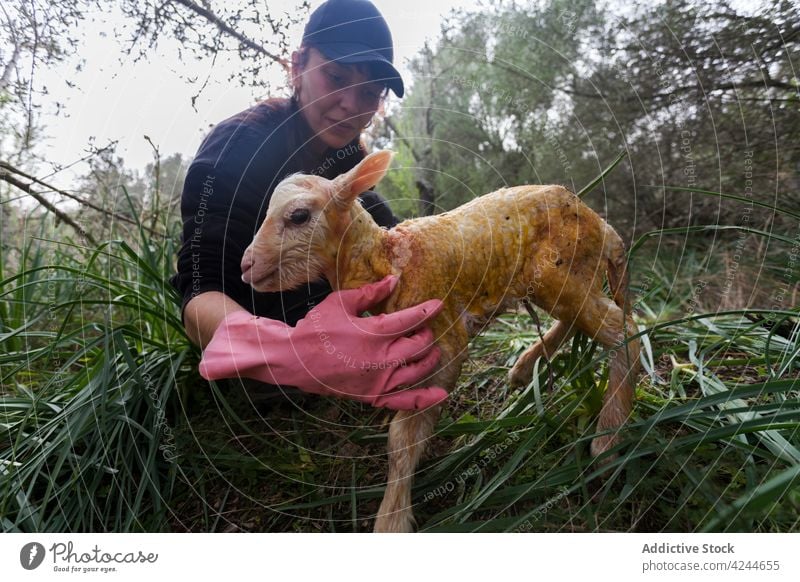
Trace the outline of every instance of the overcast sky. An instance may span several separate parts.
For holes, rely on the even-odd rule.
[[[192,157],[210,126],[251,105],[256,100],[252,91],[231,86],[227,81],[228,74],[217,65],[217,73],[196,103],[197,112],[191,107],[191,97],[198,89],[189,85],[177,74],[206,76],[208,63],[177,62],[176,42],[164,42],[157,52],[135,64],[131,58],[120,62],[121,50],[118,41],[110,37],[115,17],[103,15],[102,21],[86,27],[85,44],[79,52],[87,61],[86,69],[76,74],[71,67],[45,73],[48,89],[66,102],[65,116],[43,118],[47,126],[45,133],[49,138],[47,156],[51,161],[68,164],[81,157],[92,135],[99,146],[111,140],[119,140],[118,152],[129,168],[142,168],[152,160],[152,150],[142,136],[148,135],[164,155],[180,152]],[[422,46],[425,40],[436,36],[444,16],[455,7],[476,6],[477,1],[433,0],[374,0],[390,25],[395,41],[395,61],[404,77],[408,79],[406,63]],[[270,9],[278,12],[297,1],[269,1]],[[302,32],[302,25],[292,31],[293,45],[298,46]],[[272,81],[278,85],[284,81],[275,66]],[[69,172],[56,180],[65,187],[69,185]],[[67,90],[64,77],[66,73],[76,88]],[[311,1],[312,10],[322,2]]]

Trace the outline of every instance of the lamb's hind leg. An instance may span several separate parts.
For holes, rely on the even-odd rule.
[[[526,350],[519,358],[509,373],[509,381],[512,386],[524,385],[531,381],[534,365],[537,359],[544,355],[548,358],[552,358],[561,345],[574,334],[574,325],[561,321],[557,321],[544,335],[541,339]]]
[[[633,339],[624,344],[626,334],[623,325],[627,326],[627,335],[632,336],[638,333],[637,327],[630,316],[625,317],[622,309],[607,297],[595,294],[587,298],[580,313],[577,323],[581,330],[594,338],[609,351],[610,369],[608,386],[604,397],[603,406],[598,418],[597,428],[598,432],[618,429],[625,423],[632,409],[636,379],[639,363],[640,344],[638,339]],[[620,440],[616,431],[609,434],[596,437],[591,444],[591,454],[595,457],[615,446]]]
[[[389,468],[387,488],[376,519],[374,532],[412,532],[414,522],[411,501],[411,491],[414,473],[428,440],[431,436],[441,408],[437,406],[423,411],[399,411],[392,420],[389,432]]]

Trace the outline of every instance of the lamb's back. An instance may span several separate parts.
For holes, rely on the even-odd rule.
[[[455,308],[476,318],[504,309],[507,304],[525,295],[527,283],[524,271],[530,271],[538,253],[549,255],[551,247],[563,240],[576,240],[587,233],[578,231],[578,223],[588,227],[602,220],[573,194],[561,186],[519,186],[499,190],[475,199],[455,209],[438,215],[407,220],[390,230],[388,239],[395,273],[402,274],[402,285],[393,309],[399,309],[433,297],[441,298]]]

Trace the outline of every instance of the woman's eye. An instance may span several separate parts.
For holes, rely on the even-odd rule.
[[[328,72],[328,76],[330,80],[335,86],[339,87],[343,87],[345,84],[345,79],[341,75],[332,72]]]
[[[367,89],[363,93],[364,98],[370,101],[378,101],[380,98],[380,92],[379,92],[375,90],[371,90]]]
[[[304,208],[300,208],[295,210],[290,214],[289,219],[292,224],[297,225],[301,225],[305,223],[309,220],[310,216],[309,210]]]

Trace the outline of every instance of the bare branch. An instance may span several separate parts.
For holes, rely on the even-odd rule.
[[[400,140],[405,141],[405,138],[396,125],[392,120],[391,117],[387,116],[383,120],[390,129],[397,135]],[[409,141],[407,144],[416,163],[420,163],[421,157],[411,144]]]
[[[134,226],[140,226],[136,221],[125,216],[114,213],[80,197],[55,187],[19,169],[4,161],[0,161],[0,179],[12,185],[29,194],[48,209],[53,211],[58,217],[71,225],[71,220],[63,218],[66,216],[41,197],[41,194],[31,190],[31,185],[35,183],[44,187],[48,190],[75,201],[82,205],[117,220],[128,223]],[[146,230],[155,236],[164,236],[153,229],[142,226]],[[30,181],[29,185],[13,177],[14,174]],[[81,229],[81,234],[85,234],[80,227],[75,227]],[[91,239],[87,232],[87,240]]]
[[[66,214],[59,210],[42,196],[33,190],[30,183],[25,183],[17,179],[6,170],[0,170],[0,179],[8,183],[33,197],[44,207],[56,215],[56,217],[72,227],[78,234],[92,245],[96,245],[94,238],[82,227],[76,223]]]
[[[263,47],[230,27],[212,12],[205,8],[198,5],[190,0],[174,0],[178,3],[186,7],[215,25],[219,30],[235,38],[244,45],[253,50],[271,59],[286,69],[288,65],[286,60],[268,51]]]

